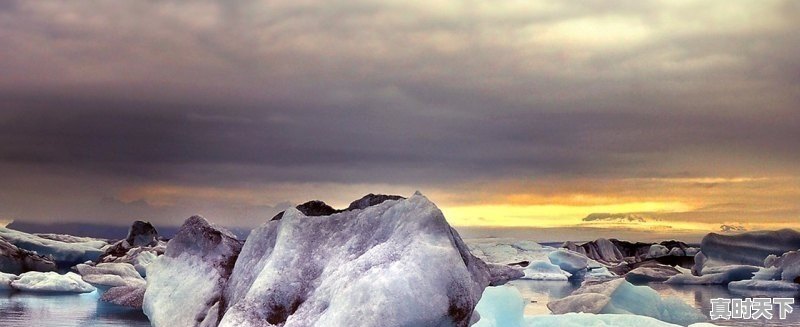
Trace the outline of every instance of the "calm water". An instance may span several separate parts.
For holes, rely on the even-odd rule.
[[[541,315],[550,313],[546,306],[549,301],[563,298],[579,287],[581,283],[550,281],[515,280],[508,283],[518,288],[526,300],[525,315]],[[740,294],[731,293],[726,286],[714,285],[674,285],[654,283],[648,285],[664,296],[673,296],[678,298],[700,310],[708,317],[710,306],[710,298],[730,298],[763,297],[756,295],[745,296]],[[794,311],[788,314],[786,321],[777,319],[777,312],[773,311],[776,315],[773,320],[732,320],[728,321],[720,320],[713,321],[714,324],[722,326],[800,326],[800,299],[795,299]]]
[[[139,310],[133,310],[101,302],[96,292],[78,295],[41,295],[26,293],[11,293],[0,291],[0,326],[18,327],[39,326],[45,327],[60,326],[150,326],[146,316]]]

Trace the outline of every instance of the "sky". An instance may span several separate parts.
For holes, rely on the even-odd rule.
[[[800,226],[800,4],[796,1],[518,1],[514,0],[428,1],[11,1],[0,1],[0,221],[126,223],[138,218],[174,226],[195,213],[230,226],[255,226],[291,205],[319,198],[339,208],[368,192],[410,195],[418,189],[437,204],[453,226],[540,227],[631,225],[647,229],[717,230],[724,224],[752,229]]]

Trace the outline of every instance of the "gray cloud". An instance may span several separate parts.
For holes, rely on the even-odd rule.
[[[402,2],[206,2],[6,1],[0,8],[0,131],[0,161],[7,167],[43,167],[68,179],[88,174],[99,189],[113,194],[126,183],[207,186],[268,185],[272,183],[380,183],[442,188],[466,181],[571,176],[603,176],[611,178],[687,175],[796,175],[800,129],[799,68],[798,4],[789,0],[734,5],[720,0],[693,5],[615,2],[564,2],[560,4],[450,1],[427,5]],[[0,175],[25,180],[24,172],[5,170]]]

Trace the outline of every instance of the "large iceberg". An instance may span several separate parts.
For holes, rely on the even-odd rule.
[[[65,242],[61,240],[57,240],[52,237],[42,237],[31,234],[0,227],[0,238],[1,238],[21,249],[35,252],[40,255],[52,257],[54,262],[61,267],[70,267],[76,264],[88,261],[97,261],[100,256],[103,252],[103,248],[107,246],[106,242],[102,240],[82,238],[81,240],[74,242]]]
[[[608,314],[631,314],[647,316],[666,322],[682,325],[687,325],[698,322],[705,321],[705,316],[696,309],[676,298],[670,297],[663,298],[654,290],[646,286],[635,286],[623,279],[617,279],[600,283],[586,283],[568,297],[549,302],[547,306],[554,314],[561,314],[572,312],[597,313]]]
[[[224,296],[225,307],[220,326],[433,326],[468,326],[473,317],[473,311],[484,289],[490,282],[486,264],[472,255],[455,230],[450,227],[440,210],[425,197],[418,193],[407,199],[385,201],[373,206],[321,216],[308,216],[294,208],[287,209],[279,220],[269,221],[251,233],[237,261]]]
[[[12,280],[10,284],[13,289],[26,292],[57,293],[88,293],[96,290],[93,286],[83,281],[79,275],[71,272],[62,275],[55,272],[27,272],[22,274],[16,279]]]
[[[147,283],[142,306],[144,312],[149,318],[153,326],[215,326],[220,316],[222,293],[242,245],[230,232],[210,224],[201,216],[193,216],[185,221],[174,238],[169,241],[165,254],[156,259],[148,268]]]
[[[775,231],[760,231],[750,232],[733,235],[726,235],[711,233],[704,237],[701,244],[701,251],[706,259],[705,266],[742,265],[761,266],[766,258],[770,255],[781,255],[786,252],[800,250],[800,232],[790,229],[783,229]]]

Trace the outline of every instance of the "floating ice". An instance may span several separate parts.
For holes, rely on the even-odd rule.
[[[222,293],[242,244],[228,231],[211,225],[203,217],[195,216],[186,220],[174,238],[169,241],[165,254],[156,259],[148,268],[147,286],[143,302],[143,310],[154,326],[213,326],[217,324]],[[296,260],[304,260],[307,258],[295,257]]]
[[[39,255],[34,252],[21,249],[6,241],[0,236],[0,272],[3,272],[17,274],[29,271],[53,271],[57,269],[55,263],[48,257],[44,257]]]
[[[563,270],[558,266],[553,264],[548,261],[539,260],[530,263],[524,270],[524,278],[535,280],[557,280],[565,281],[573,275]]]
[[[548,254],[556,249],[545,245],[544,246],[532,241],[507,240],[503,239],[481,239],[477,240],[470,240],[466,241],[472,254],[488,263],[507,264],[505,265],[546,259]]]
[[[705,264],[709,266],[732,265],[746,265],[759,266],[763,264],[765,258],[770,255],[781,255],[786,252],[800,250],[800,232],[790,229],[782,229],[775,231],[762,231],[750,232],[733,235],[725,235],[710,233],[703,238],[701,245],[701,251],[709,261]]]
[[[657,264],[649,264],[651,265],[637,267],[626,274],[625,278],[628,282],[639,284],[639,283],[656,282],[662,282],[673,276],[682,273],[672,266]]]
[[[35,252],[44,256],[51,256],[57,265],[64,267],[70,267],[76,264],[88,261],[97,261],[107,243],[101,240],[90,239],[90,241],[74,242],[66,242],[55,240],[5,228],[0,228],[0,237],[19,248]]]
[[[480,320],[471,327],[520,327],[525,326],[523,314],[525,305],[526,304],[521,294],[516,287],[510,286],[500,286],[498,287],[487,287],[484,291],[482,296],[474,310],[480,315]]]
[[[32,292],[55,293],[87,293],[95,291],[95,288],[82,280],[80,275],[71,272],[61,275],[55,272],[27,272],[20,275],[18,279],[11,281],[11,287],[19,291]]]
[[[94,285],[107,288],[119,286],[143,286],[146,282],[135,269],[131,264],[123,263],[100,263],[95,266],[84,264],[79,264],[76,268],[81,275],[84,281]]]
[[[467,326],[472,318],[473,310],[489,281],[486,265],[471,254],[455,230],[450,227],[440,210],[425,197],[418,193],[406,200],[390,200],[370,207],[310,218],[294,208],[287,209],[280,220],[269,221],[251,233],[237,261],[226,291],[221,326],[387,326]],[[150,294],[148,287],[145,304]]]
[[[587,269],[589,262],[587,257],[579,253],[565,249],[559,249],[552,252],[548,255],[549,260],[554,264],[558,266],[563,270],[575,276],[583,276]]]
[[[102,301],[122,306],[141,309],[142,307],[145,290],[145,285],[138,285],[136,286],[119,286],[111,288],[105,292],[103,294],[100,299]]]
[[[656,291],[646,286],[635,286],[621,278],[601,283],[586,283],[571,295],[562,299],[549,302],[547,306],[554,314],[562,314],[570,312],[600,313],[607,314],[630,314],[641,315],[672,323],[683,325],[704,321],[706,317],[697,310],[678,299],[671,297],[661,298]]]
[[[0,272],[0,291],[8,290],[12,290],[13,289],[11,286],[11,282],[19,278],[18,277],[17,275]]]
[[[657,258],[669,255],[670,251],[668,248],[662,245],[658,244],[653,244],[648,251],[647,257],[650,258]]]
[[[681,274],[673,276],[666,280],[665,283],[670,284],[727,284],[730,282],[735,281],[746,280],[752,278],[753,274],[759,271],[759,267],[744,265],[732,265],[728,266],[706,267],[703,271],[703,276],[697,276],[690,274]]]
[[[551,327],[555,326],[562,327],[584,327],[588,326],[601,327],[637,327],[641,326],[652,327],[679,327],[679,325],[669,323],[645,316],[626,314],[602,314],[580,313],[568,313],[560,315],[545,315],[529,316],[525,318],[527,327]],[[691,327],[711,327],[716,325],[705,323],[697,323],[688,326]]]

